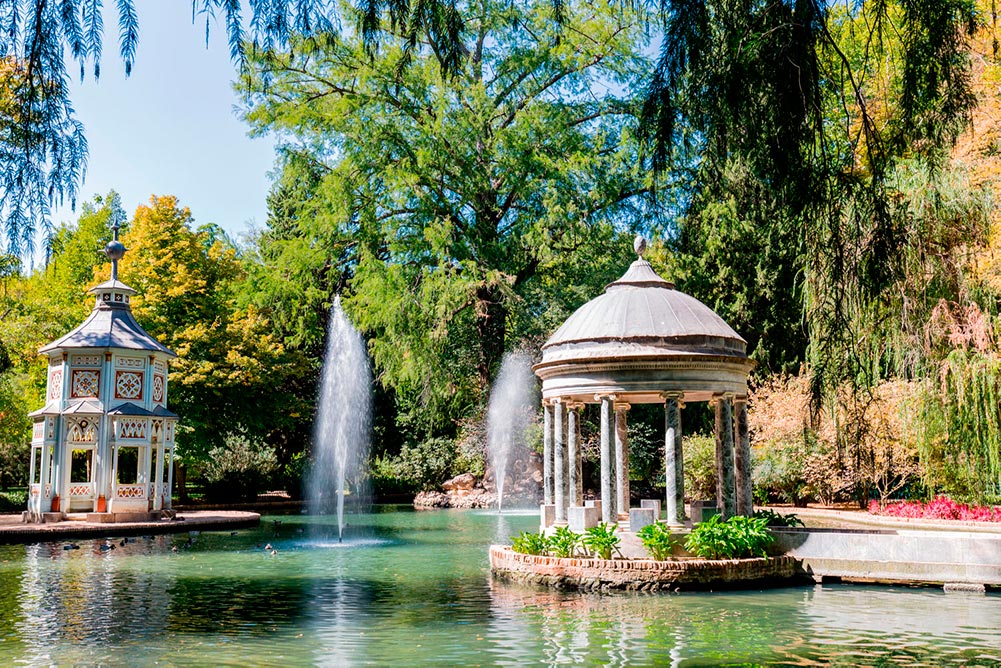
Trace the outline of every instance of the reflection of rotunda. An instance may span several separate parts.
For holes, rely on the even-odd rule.
[[[669,524],[681,524],[684,519],[684,485],[681,428],[681,410],[686,402],[709,401],[715,406],[717,505],[724,516],[751,513],[751,467],[747,423],[747,376],[754,363],[746,356],[746,342],[712,310],[659,276],[642,256],[647,244],[637,237],[636,250],[640,256],[620,279],[607,286],[605,293],[583,305],[571,315],[542,347],[542,361],[533,368],[542,382],[544,410],[544,496],[546,505],[554,505],[552,520],[563,525],[571,509],[584,505],[581,475],[580,410],[586,404],[600,404],[601,521],[610,522],[629,518],[629,457],[625,415],[632,404],[663,403],[665,407],[666,510]]]
[[[111,279],[89,290],[97,298],[93,311],[79,327],[39,350],[49,358],[45,407],[31,414],[33,424],[27,520],[56,520],[71,512],[99,513],[98,521],[145,519],[171,507],[172,469],[176,415],[167,409],[168,361],[177,356],[144,331],[131,314],[130,299],[136,290],[118,281],[118,262],[126,252],[114,225],[114,238],[104,250],[113,265]]]

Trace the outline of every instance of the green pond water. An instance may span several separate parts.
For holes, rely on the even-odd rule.
[[[537,525],[537,515],[504,515],[473,511],[414,512],[400,508],[369,514],[350,516],[344,544],[338,544],[329,518],[289,517],[265,518],[260,529],[198,534],[187,547],[188,534],[150,538],[102,551],[103,540],[76,541],[80,550],[64,550],[65,543],[0,546],[0,665],[380,665],[718,665],[722,664],[867,665],[991,665],[1001,663],[1001,596],[945,594],[940,590],[831,585],[722,593],[628,594],[606,595],[559,593],[490,581],[486,546]],[[263,548],[269,542],[279,553],[273,556]]]

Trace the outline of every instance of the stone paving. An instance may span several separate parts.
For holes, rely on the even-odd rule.
[[[186,511],[177,515],[176,519],[140,522],[96,523],[73,519],[56,523],[36,524],[23,524],[20,515],[0,515],[0,543],[30,543],[63,540],[72,538],[176,533],[194,530],[225,530],[259,526],[261,516],[257,513],[242,511],[212,510],[208,511]]]

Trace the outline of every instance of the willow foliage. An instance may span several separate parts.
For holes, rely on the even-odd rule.
[[[938,387],[933,381],[929,383],[921,406],[923,428],[918,442],[921,456],[926,468],[926,478],[930,487],[943,490],[955,498],[982,503],[996,503],[1001,495],[1001,358],[992,353],[973,351],[961,348],[952,352],[942,364]]]

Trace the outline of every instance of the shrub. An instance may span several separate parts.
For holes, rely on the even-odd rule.
[[[243,434],[233,433],[224,437],[224,446],[213,448],[209,453],[209,460],[204,469],[205,486],[204,488],[206,501],[214,503],[238,500],[243,501],[254,500],[259,492],[265,491],[277,467],[277,459],[274,450],[262,442],[250,438]]]
[[[549,551],[552,556],[566,558],[575,556],[576,552],[582,545],[583,536],[569,529],[568,527],[557,527],[554,533],[549,539]]]
[[[767,555],[767,549],[774,541],[774,536],[767,530],[767,520],[763,518],[750,518],[743,516],[734,516],[724,521],[718,516],[714,516],[694,526],[685,544],[687,550],[700,557],[710,559],[733,559]]]
[[[587,530],[583,538],[583,544],[592,554],[598,558],[607,560],[612,558],[612,551],[619,552],[618,547],[621,541],[619,536],[615,535],[616,526],[602,523]]]
[[[757,511],[753,514],[753,518],[765,518],[767,527],[801,527],[805,526],[802,520],[796,515],[791,513],[785,514],[778,513],[771,510],[762,509]]]
[[[0,493],[0,513],[18,513],[27,509],[27,490],[23,489],[18,490],[12,489]]]
[[[399,455],[396,469],[401,479],[420,490],[425,491],[434,490],[453,475],[458,453],[454,440],[443,438],[431,438],[420,442],[404,445]]]
[[[512,537],[512,549],[514,552],[531,555],[544,555],[548,553],[550,540],[543,533],[538,533],[522,532],[518,537]]]
[[[677,541],[667,526],[659,522],[644,526],[637,534],[641,540],[643,545],[650,553],[653,559],[659,561],[664,561],[670,558]]]
[[[684,444],[684,478],[685,490],[690,499],[714,499],[716,495],[715,448],[714,437],[701,434],[694,434],[690,436],[683,436]]]

